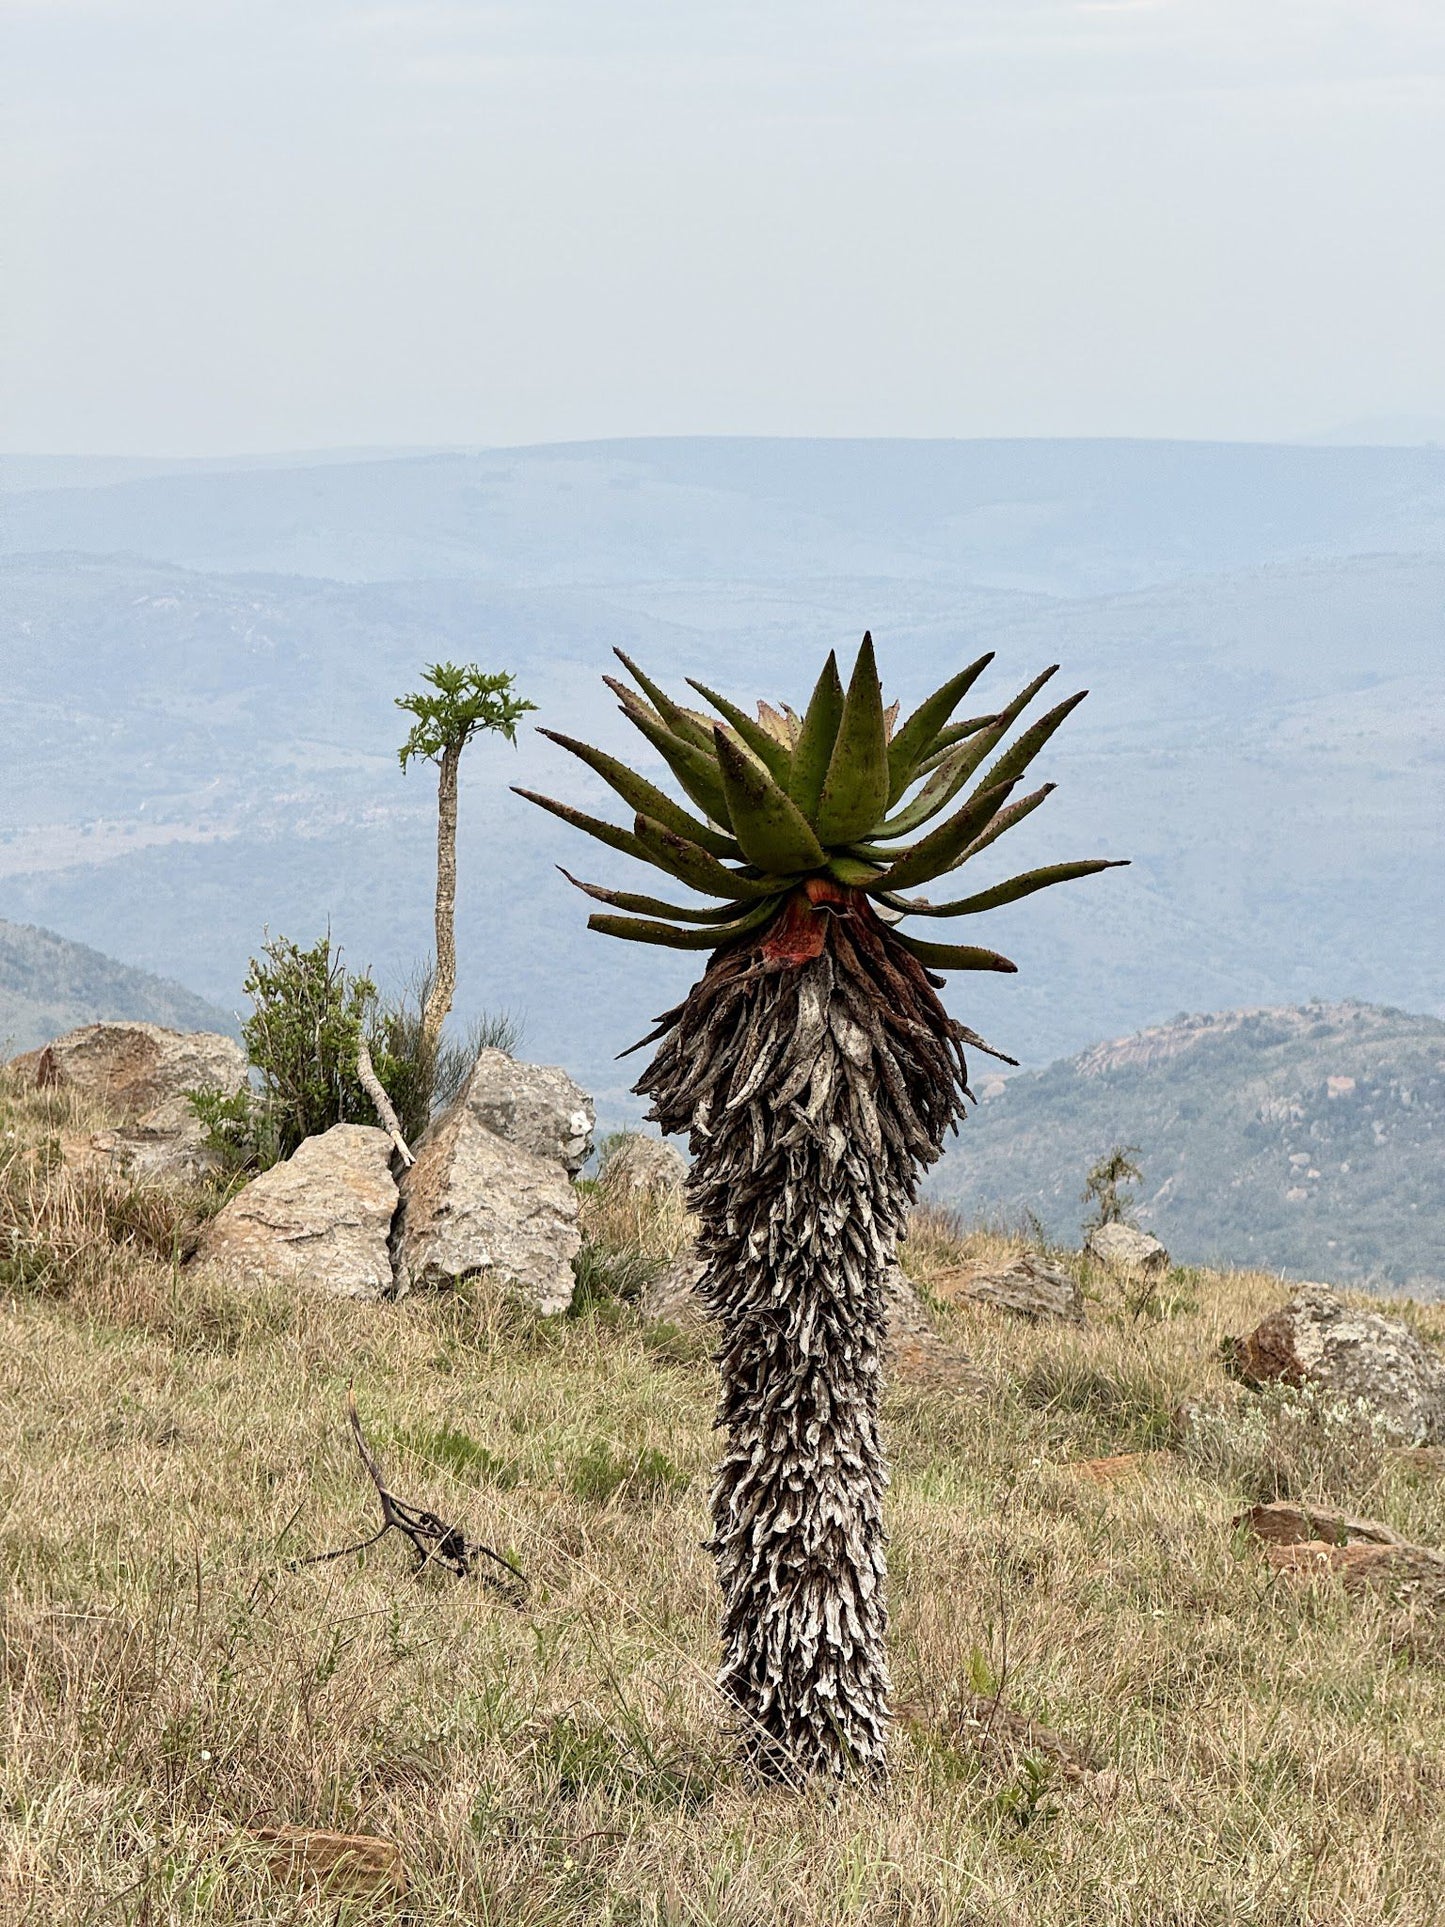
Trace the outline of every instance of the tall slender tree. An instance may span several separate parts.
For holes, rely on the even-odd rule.
[[[1016,966],[990,949],[927,942],[894,927],[904,916],[965,917],[1111,866],[1103,859],[1053,865],[940,904],[903,894],[973,859],[1044,800],[1052,784],[1012,801],[1021,775],[1083,694],[1070,697],[1002,747],[1052,668],[996,713],[951,720],[991,656],[960,670],[901,724],[884,707],[870,637],[865,636],[846,691],[831,654],[803,714],[758,703],[757,718],[698,682],[716,720],[675,702],[623,656],[638,689],[607,678],[625,713],[668,765],[691,806],[686,808],[614,757],[572,738],[544,732],[598,774],[636,814],[628,830],[527,790],[518,792],[609,846],[643,860],[722,907],[684,905],[582,882],[577,886],[608,907],[590,927],[616,937],[712,953],[702,978],[644,1042],[658,1047],[637,1085],[664,1131],[689,1133],[706,1294],[719,1326],[720,1420],[727,1440],[712,1497],[713,1547],[722,1595],[722,1688],[736,1709],[747,1755],[771,1776],[874,1774],[884,1765],[888,1714],[880,1383],[885,1275],[922,1173],[962,1114],[968,1091],[964,1044],[988,1048],[941,1005],[942,969],[1013,971]]]
[[[511,672],[485,673],[474,664],[459,666],[449,663],[429,665],[422,678],[430,688],[396,699],[396,706],[417,718],[398,754],[403,771],[418,756],[438,766],[438,822],[435,903],[435,969],[423,1011],[423,1032],[428,1045],[435,1046],[451,1007],[456,985],[455,920],[458,779],[462,752],[476,734],[485,731],[497,732],[514,744],[518,721],[537,706],[515,695]]]

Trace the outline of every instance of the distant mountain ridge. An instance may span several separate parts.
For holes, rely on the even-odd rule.
[[[503,1007],[523,1019],[529,1054],[567,1068],[595,1093],[609,1127],[640,1116],[632,1062],[615,1060],[687,986],[694,960],[661,952],[644,959],[585,930],[586,909],[555,866],[579,867],[575,833],[511,793],[512,783],[606,813],[611,793],[531,724],[586,738],[666,781],[660,759],[619,718],[599,680],[615,644],[673,683],[691,674],[737,698],[802,699],[826,654],[872,629],[889,692],[910,705],[964,662],[996,649],[979,701],[1003,701],[1047,662],[1092,696],[1047,749],[1039,774],[1061,785],[1048,806],[982,860],[970,888],[1076,855],[1129,856],[1134,867],[1016,903],[990,917],[987,941],[1018,961],[1018,977],[956,980],[950,1007],[1034,1067],[1183,1010],[1291,1005],[1318,993],[1445,1015],[1445,450],[1120,442],[807,441],[721,438],[152,467],[14,463],[0,513],[0,729],[10,778],[0,813],[0,900],[8,917],[71,934],[232,1007],[264,932],[333,937],[388,989],[406,982],[431,945],[436,790],[428,772],[398,768],[396,698],[428,661],[478,659],[511,670],[537,708],[512,749],[492,742],[468,752],[460,808],[458,1017]],[[623,856],[597,849],[587,879],[636,889]]]
[[[208,1030],[235,1034],[235,1018],[174,982],[128,966],[96,950],[39,927],[0,920],[0,1059],[37,1047],[68,1030],[91,1022],[121,1019],[147,1021],[182,1030]]]
[[[1427,1297],[1445,1296],[1445,1020],[1356,1002],[1187,1015],[1007,1080],[977,1073],[982,1101],[929,1187],[935,1196],[969,1210],[1015,1219],[1032,1212],[1055,1238],[1077,1240],[1083,1211],[1080,1194],[1088,1166],[1117,1143],[1138,1144],[1145,1177],[1136,1216],[1184,1262],[1252,1265],[1333,1282],[1384,1285]]]

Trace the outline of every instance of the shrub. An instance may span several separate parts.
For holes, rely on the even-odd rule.
[[[369,974],[349,974],[328,933],[307,950],[284,936],[266,942],[260,959],[253,958],[243,986],[254,1007],[242,1027],[243,1040],[261,1088],[229,1095],[212,1089],[191,1093],[191,1106],[206,1129],[209,1146],[227,1171],[262,1170],[291,1155],[303,1140],[343,1122],[377,1124],[376,1111],[358,1076],[357,1059],[363,1038],[408,1142],[421,1137],[437,1108],[456,1098],[482,1047],[515,1049],[520,1028],[508,1014],[482,1016],[462,1040],[432,1037],[422,1017],[432,984],[430,973],[422,973],[393,1001],[383,1003]]]
[[[375,1111],[356,1074],[357,1056],[368,1012],[376,999],[375,985],[367,975],[350,976],[328,933],[306,951],[284,936],[266,943],[260,960],[253,958],[243,986],[254,1007],[241,1029],[250,1061],[262,1078],[262,1106],[274,1130],[279,1157],[287,1157],[303,1140],[341,1122],[375,1123]],[[376,1066],[384,1084],[389,1067]]]

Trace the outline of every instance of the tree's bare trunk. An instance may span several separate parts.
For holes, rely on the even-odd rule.
[[[436,1044],[452,1005],[456,985],[455,918],[458,777],[461,752],[460,745],[444,749],[439,765],[436,898],[435,903],[435,976],[423,1013],[423,1030],[430,1043]]]
[[[702,1222],[703,1286],[721,1330],[719,1422],[727,1441],[713,1494],[713,1548],[723,1597],[723,1689],[738,1711],[746,1753],[769,1776],[876,1774],[884,1766],[888,1712],[883,1496],[887,1474],[878,1430],[885,1276],[922,1168],[936,1159],[967,1094],[960,1028],[947,1017],[921,966],[896,942],[860,894],[822,886],[794,896],[765,938],[718,952],[686,1002],[660,1021],[658,1053],[639,1083],[664,1131],[689,1131],[694,1158],[689,1197]]]

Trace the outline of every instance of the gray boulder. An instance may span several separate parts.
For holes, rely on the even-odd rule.
[[[70,1031],[21,1061],[38,1086],[68,1087],[93,1098],[112,1113],[129,1118],[139,1117],[193,1089],[218,1088],[230,1096],[247,1080],[247,1059],[237,1041],[217,1033],[173,1031],[147,1022],[98,1023]]]
[[[292,1283],[319,1292],[345,1297],[378,1298],[392,1292],[393,1276],[389,1242],[398,1193],[391,1171],[392,1144],[386,1132],[368,1126],[340,1124],[303,1142],[289,1159],[258,1176],[217,1215],[205,1232],[196,1256],[248,1282]]]
[[[1074,1324],[1085,1323],[1084,1301],[1078,1283],[1071,1275],[1032,1253],[1026,1253],[1000,1271],[977,1273],[967,1281],[960,1295],[963,1304],[981,1304],[1036,1322],[1043,1320],[1056,1320]]]
[[[135,1179],[183,1183],[196,1182],[216,1170],[218,1160],[206,1141],[206,1133],[185,1097],[172,1097],[137,1119],[91,1135],[91,1148],[116,1169]]]
[[[1146,1275],[1161,1275],[1170,1268],[1171,1259],[1162,1242],[1151,1234],[1121,1223],[1110,1223],[1094,1227],[1087,1235],[1085,1249],[1089,1256],[1112,1270],[1137,1272]]]
[[[599,1174],[600,1180],[614,1193],[667,1193],[681,1190],[688,1174],[688,1164],[679,1151],[665,1140],[638,1132],[625,1132],[614,1137],[606,1143]]]
[[[571,1263],[581,1245],[577,1196],[566,1166],[555,1154],[555,1137],[547,1138],[554,1154],[542,1156],[484,1125],[467,1095],[431,1128],[402,1179],[400,1232],[396,1242],[396,1269],[399,1288],[444,1288],[474,1274],[488,1274],[513,1288],[542,1313],[560,1312],[570,1303],[575,1282]]]
[[[595,1112],[591,1098],[561,1069],[518,1062],[498,1049],[483,1049],[459,1102],[477,1122],[502,1140],[537,1158],[561,1164],[569,1175],[575,1176],[591,1154]]]
[[[1226,1341],[1226,1354],[1233,1368],[1251,1385],[1274,1381],[1315,1386],[1347,1399],[1362,1401],[1396,1437],[1413,1446],[1445,1442],[1445,1357],[1425,1345],[1404,1323],[1375,1312],[1354,1309],[1337,1293],[1323,1284],[1307,1283],[1244,1339]]]

